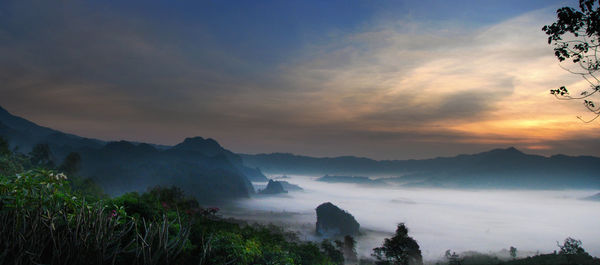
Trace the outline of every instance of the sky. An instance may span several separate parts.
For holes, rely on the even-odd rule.
[[[107,140],[129,140],[172,145],[192,136],[211,137],[233,152],[248,153],[286,152],[314,156],[356,155],[380,159],[427,158],[485,151],[494,148],[514,146],[528,153],[543,154],[600,155],[600,122],[582,123],[576,116],[590,117],[580,101],[557,101],[548,91],[563,85],[573,89],[587,87],[581,77],[562,70],[540,27],[554,22],[556,9],[562,6],[577,6],[577,1],[531,0],[441,1],[291,1],[47,1],[9,0],[0,2],[0,105],[12,113],[44,126],[79,135]]]

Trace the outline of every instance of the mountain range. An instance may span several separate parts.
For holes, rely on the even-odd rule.
[[[114,195],[129,191],[143,191],[154,185],[177,185],[202,201],[243,198],[255,193],[250,181],[264,182],[268,180],[261,170],[270,174],[288,174],[318,176],[330,175],[339,176],[368,176],[372,179],[382,178],[388,183],[416,187],[468,188],[579,189],[600,189],[600,158],[589,156],[576,156],[556,155],[548,157],[523,153],[515,148],[497,149],[481,153],[416,160],[379,160],[350,156],[323,158],[296,155],[287,153],[257,154],[237,154],[222,147],[216,140],[199,137],[188,138],[173,147],[126,141],[110,142],[77,136],[41,126],[12,114],[0,107],[0,135],[8,140],[11,147],[26,154],[37,143],[48,143],[57,164],[71,152],[78,152],[82,157],[81,176],[92,178],[110,194]]]
[[[535,189],[600,189],[600,158],[589,156],[576,156],[556,155],[548,157],[523,153],[516,148],[512,147],[504,149],[495,149],[490,151],[474,154],[418,160],[376,160],[365,158],[348,156],[328,158],[320,158],[283,153],[261,154],[252,155],[246,154],[241,155],[245,165],[261,168],[265,172],[271,174],[289,174],[314,176],[333,175],[360,175],[381,178],[388,182],[393,182],[404,186],[421,187],[466,188],[512,188]]]
[[[254,191],[250,181],[267,181],[266,177],[257,169],[244,166],[240,156],[220,146],[215,140],[199,137],[187,138],[181,143],[171,147],[125,141],[109,142],[72,135],[38,125],[25,119],[12,115],[0,106],[0,136],[8,140],[10,146],[19,152],[27,153],[38,143],[48,144],[52,153],[55,164],[59,164],[70,152],[78,152],[81,157],[81,167],[79,175],[94,179],[110,196],[132,191],[144,191],[150,187],[158,185],[176,185],[199,200],[207,202],[249,197]]]

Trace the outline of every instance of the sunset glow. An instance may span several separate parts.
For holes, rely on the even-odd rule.
[[[106,3],[104,8],[118,10],[110,16],[91,5],[45,6],[43,16],[20,1],[4,5],[9,15],[1,18],[0,51],[5,59],[1,62],[3,86],[0,104],[15,113],[65,131],[108,140],[132,139],[171,145],[190,135],[214,137],[226,146],[244,152],[275,152],[285,150],[308,155],[327,156],[353,154],[385,159],[424,158],[435,154],[452,155],[461,152],[478,152],[492,147],[517,146],[545,155],[561,153],[598,155],[598,123],[584,123],[575,117],[588,115],[581,102],[556,100],[548,91],[562,85],[584,88],[588,86],[583,79],[560,68],[541,26],[553,22],[559,1],[535,1],[522,5],[513,4],[499,5],[496,13],[479,14],[477,10],[457,10],[462,5],[473,6],[467,1],[458,4],[455,17],[443,12],[445,5],[395,4],[388,3],[366,9],[356,6],[327,19],[315,19],[297,10],[306,6],[299,3],[276,6],[282,16],[269,14],[254,22],[253,15],[264,12],[253,7],[237,10],[239,20],[256,23],[240,23],[228,15],[221,18],[184,12],[177,17],[178,7],[169,7],[170,13],[156,14],[154,8],[138,9],[116,3]],[[210,19],[222,22],[223,31],[212,31]],[[212,2],[213,12],[226,12],[224,7]],[[285,18],[286,11],[297,15],[296,20]],[[24,17],[36,17],[30,24],[24,25]],[[361,11],[360,20],[346,18]],[[163,15],[173,19],[159,22],[155,19]],[[333,148],[340,145],[349,146],[343,150]],[[189,10],[206,11],[199,6]],[[52,32],[53,38],[42,37]],[[277,20],[289,21],[286,26]]]

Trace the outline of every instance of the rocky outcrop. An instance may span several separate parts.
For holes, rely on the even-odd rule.
[[[303,189],[299,186],[295,184],[292,184],[286,181],[276,181],[280,183],[286,191],[302,191]]]
[[[281,183],[278,181],[269,180],[269,181],[265,189],[262,190],[258,193],[267,195],[268,194],[276,194],[287,193],[287,192],[283,187],[282,183]]]
[[[330,237],[334,237],[350,235],[353,236],[358,234],[360,225],[351,214],[343,210],[329,202],[327,202],[320,205],[316,208],[317,219],[316,226],[316,233],[323,236]]]

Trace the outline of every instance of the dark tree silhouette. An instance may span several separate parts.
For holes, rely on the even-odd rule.
[[[344,264],[344,257],[342,251],[341,251],[334,246],[330,240],[324,239],[321,243],[321,249],[331,260],[334,264]]]
[[[355,264],[358,262],[358,258],[356,250],[356,241],[352,236],[348,235],[347,234],[344,238],[342,251],[343,251],[345,262],[347,264]]]
[[[374,253],[372,255],[377,259],[376,264],[381,265],[418,265],[423,264],[421,252],[418,244],[412,237],[408,236],[408,230],[404,223],[400,223],[397,227],[395,235],[391,238],[386,238],[382,247],[375,248],[373,249]]]
[[[565,255],[567,259],[568,264],[574,264],[576,256],[584,255],[588,255],[582,246],[582,242],[579,240],[569,237],[564,240],[563,245],[560,245],[557,241],[557,244],[560,249],[559,254]]]
[[[451,251],[449,248],[445,253],[445,257],[448,261],[448,264],[451,265],[461,265],[461,263],[460,256],[455,252],[451,252]]]
[[[512,259],[516,259],[517,253],[517,249],[515,247],[511,246],[509,251],[510,253],[510,257],[511,255]]]
[[[64,160],[62,164],[60,165],[59,170],[68,175],[71,176],[75,175],[79,170],[81,165],[81,157],[78,153],[74,152],[70,152]]]
[[[600,44],[600,1],[596,0],[579,0],[579,10],[569,7],[563,7],[557,10],[557,21],[551,25],[546,25],[542,29],[548,36],[548,44],[554,44],[555,55],[561,63],[569,59],[575,66],[570,68],[561,65],[562,68],[572,73],[582,76],[588,83],[589,87],[585,88],[576,95],[572,95],[565,86],[550,91],[552,95],[562,100],[583,100],[584,106],[595,115],[590,119],[584,119],[579,116],[577,118],[585,122],[591,122],[600,116],[600,106],[593,102],[592,97],[597,94],[600,89],[600,81],[597,75],[600,68],[600,62],[598,56],[598,51]]]
[[[10,151],[8,142],[2,137],[0,137],[0,156],[10,155],[11,151]]]
[[[569,237],[564,240],[563,245],[559,245],[557,241],[557,244],[560,249],[559,254],[574,255],[580,254],[584,254],[586,253],[582,246],[582,242],[579,240]]]
[[[53,157],[52,153],[48,144],[36,144],[32,150],[29,155],[31,163],[34,167],[52,168],[56,167],[53,161]]]

